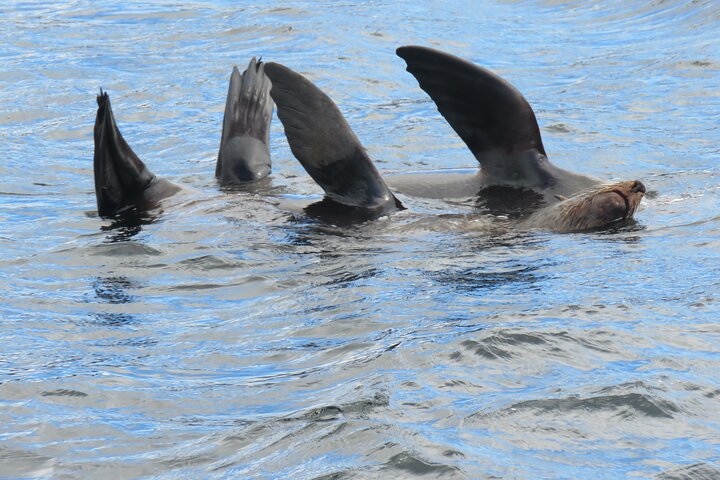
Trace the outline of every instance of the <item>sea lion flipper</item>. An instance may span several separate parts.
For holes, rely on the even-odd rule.
[[[315,181],[320,185],[331,200],[347,206],[369,208],[396,208],[401,206],[392,194],[337,106],[330,98],[306,78],[286,67],[276,63],[267,63],[264,70],[273,83],[271,94],[276,104],[278,116],[282,122],[292,152]]]
[[[102,91],[97,97],[98,107],[94,129],[94,170],[95,188],[99,216],[111,216],[123,209],[132,205],[153,182],[155,177],[125,141],[116,124],[112,110],[108,94]]]
[[[229,85],[223,122],[223,127],[215,174],[222,183],[239,183],[258,180],[267,176],[271,169],[271,163],[268,145],[273,102],[270,96],[271,82],[264,72],[264,63],[253,58],[241,76],[237,67],[233,68]]]
[[[500,162],[517,161],[522,158],[529,158],[522,152],[535,151],[545,157],[545,153],[535,115],[527,101],[517,89],[494,73],[455,56],[426,47],[405,46],[397,49],[396,54],[407,62],[407,71],[415,76],[423,90],[433,99],[439,111],[470,149],[485,170],[505,170],[508,166],[494,165]]]

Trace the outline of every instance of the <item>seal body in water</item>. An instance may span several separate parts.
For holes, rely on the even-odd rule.
[[[391,185],[400,192],[410,195],[435,198],[468,197],[477,195],[486,187],[503,186],[532,191],[542,197],[541,210],[518,224],[523,228],[540,228],[557,231],[578,231],[598,228],[623,220],[631,219],[646,188],[639,181],[605,185],[599,179],[573,173],[555,166],[547,159],[534,113],[526,100],[516,89],[493,73],[445,53],[422,47],[401,47],[397,53],[408,62],[408,70],[419,79],[421,87],[432,96],[439,110],[469,147],[482,166],[480,171],[472,174],[417,174],[391,178]],[[330,201],[385,213],[402,207],[376,169],[357,138],[333,101],[308,80],[283,65],[268,62],[265,72],[273,82],[271,93],[293,154],[322,188]]]
[[[227,98],[219,152],[216,167],[216,176],[222,185],[254,182],[265,177],[270,173],[269,132],[273,103],[269,94],[271,81],[263,73],[263,64],[253,58],[245,72],[241,76],[237,68],[233,69]],[[111,217],[130,209],[145,210],[155,207],[159,201],[180,191],[180,187],[154,175],[139,158],[124,139],[115,121],[108,94],[102,92],[97,98],[98,107],[94,130],[94,167],[95,189],[99,216]]]

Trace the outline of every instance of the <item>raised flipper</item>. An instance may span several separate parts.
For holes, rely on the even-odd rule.
[[[102,92],[97,98],[98,107],[94,129],[94,175],[98,214],[105,217],[112,216],[134,206],[141,207],[149,202],[153,202],[176,193],[180,188],[165,180],[159,179],[147,169],[145,165],[132,150],[121,135],[114,118],[108,94]]]
[[[548,164],[538,125],[533,111],[528,102],[518,90],[500,77],[489,71],[457,57],[430,48],[415,46],[405,46],[397,49],[396,53],[407,62],[407,70],[415,76],[421,87],[434,101],[439,111],[470,149],[481,165],[484,183],[546,188],[557,182],[555,174],[576,176]],[[597,180],[584,177],[592,184]],[[579,178],[575,179],[582,184],[588,183]]]
[[[267,63],[264,70],[273,83],[271,94],[277,106],[278,116],[283,124],[292,152],[311,176],[323,189],[330,200],[346,206],[387,211],[402,208],[385,183],[347,122],[333,101],[306,78],[278,63]]]
[[[547,158],[534,112],[527,101],[517,89],[494,73],[452,55],[429,48],[416,46],[405,46],[397,49],[396,53],[407,62],[407,70],[415,76],[423,90],[427,92],[434,101],[439,111],[470,149],[481,165],[481,182],[486,185],[508,185],[541,191],[549,202],[556,201],[554,194],[569,195],[599,183],[598,179],[573,173],[553,165]]]
[[[271,161],[268,147],[270,125],[273,107],[273,102],[270,96],[271,83],[264,72],[264,64],[253,57],[242,76],[235,66],[231,76],[223,121],[223,127],[215,174],[221,183],[230,184],[254,181],[266,177],[271,172]]]
[[[467,145],[484,167],[487,157],[499,153],[510,154],[534,149],[545,155],[538,125],[533,110],[520,92],[507,82],[492,72],[452,55],[425,47],[408,46],[398,48],[396,53],[407,62],[407,71],[414,75],[422,88],[435,102],[439,111]]]

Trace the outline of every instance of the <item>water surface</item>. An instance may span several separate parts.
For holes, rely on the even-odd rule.
[[[0,7],[0,145],[0,316],[3,325],[0,364],[0,476],[72,478],[549,478],[717,478],[720,474],[720,150],[717,143],[720,120],[720,8],[714,1],[517,1],[499,2],[158,2],[151,6],[128,2],[16,2]],[[603,232],[563,235],[468,227],[474,220],[472,202],[441,202],[401,197],[409,210],[365,224],[344,228],[317,222],[283,206],[289,201],[319,198],[321,192],[291,155],[277,118],[272,130],[273,181],[259,191],[223,192],[212,178],[231,66],[244,67],[253,55],[280,62],[307,75],[334,98],[383,173],[475,166],[475,161],[393,52],[404,43],[439,47],[497,71],[521,89],[535,109],[550,158],[561,167],[611,180],[641,179],[649,189],[634,226]],[[95,96],[101,87],[109,91],[122,134],[153,171],[187,189],[145,220],[121,226],[95,216],[92,167]]]

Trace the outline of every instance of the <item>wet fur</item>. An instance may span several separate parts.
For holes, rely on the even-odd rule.
[[[645,192],[645,187],[638,181],[627,181],[618,183],[604,185],[581,192],[552,206],[541,209],[519,224],[519,228],[548,230],[558,232],[574,232],[590,230],[600,228],[615,222],[624,221],[632,218]],[[609,193],[618,194],[624,198],[625,207],[620,216],[614,215],[607,216],[606,212],[598,211],[598,207],[593,202],[598,196]]]

